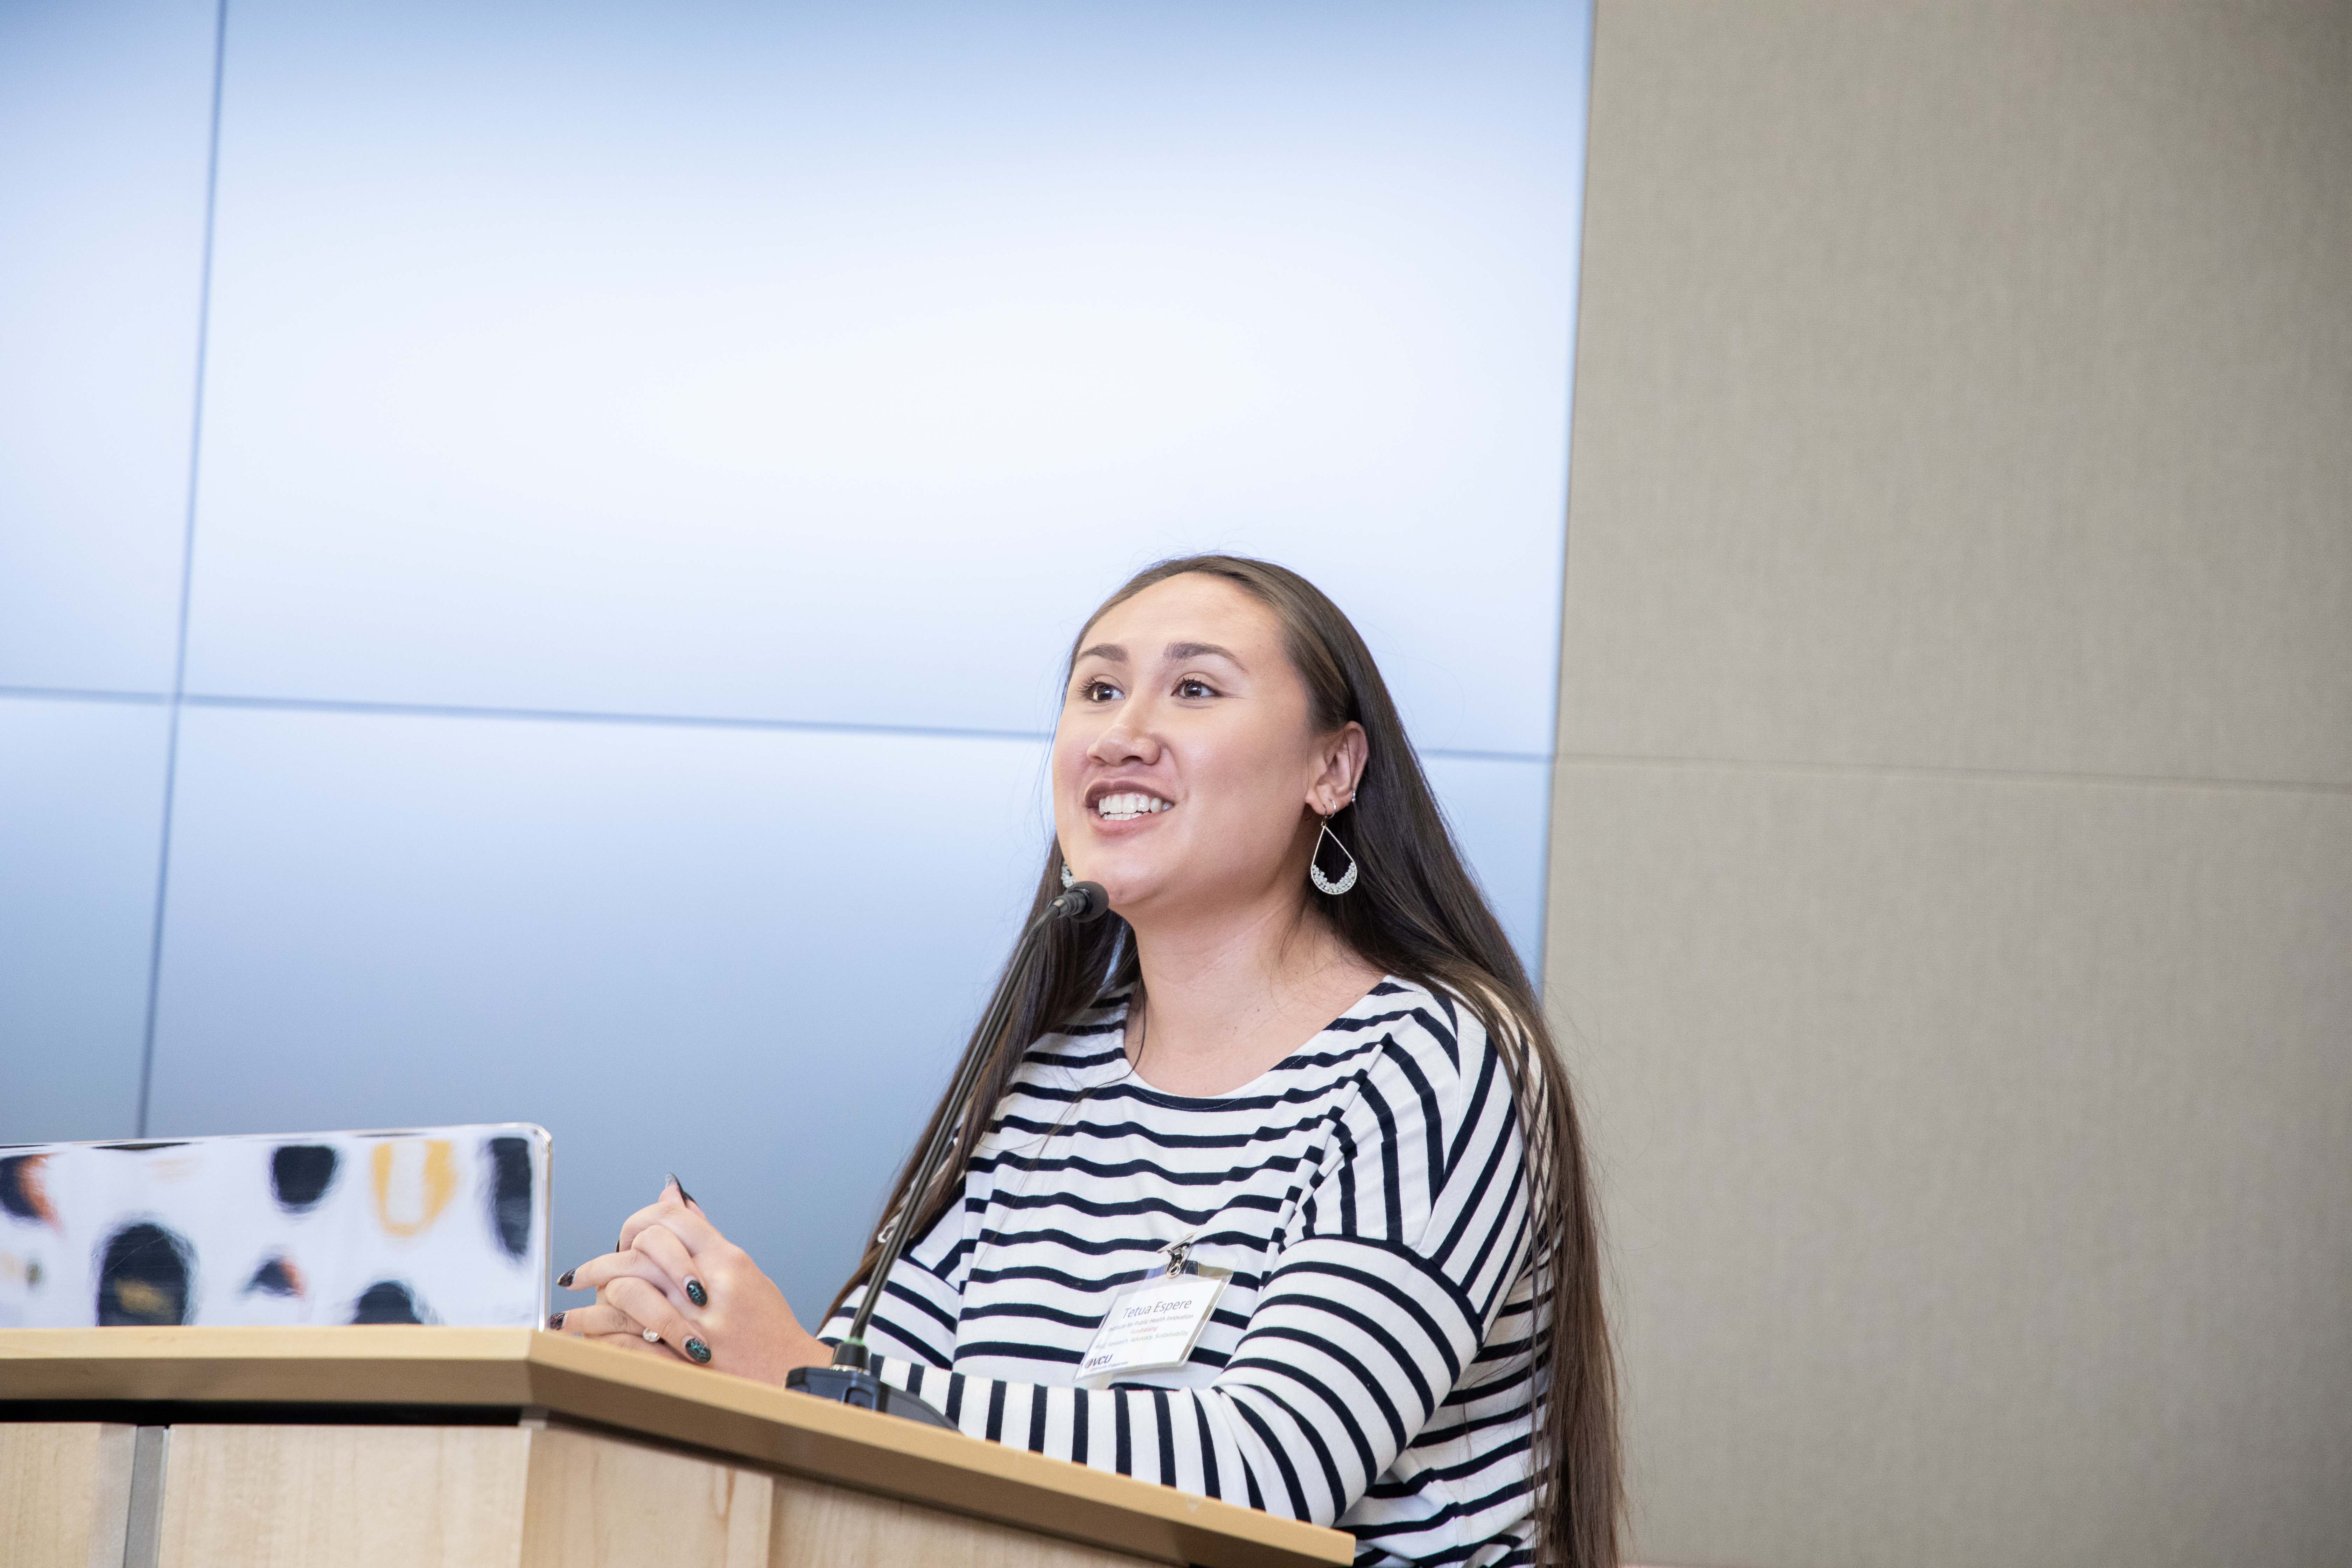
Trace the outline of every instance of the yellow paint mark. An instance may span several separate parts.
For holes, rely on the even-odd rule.
[[[134,1279],[118,1279],[111,1284],[117,1301],[125,1312],[151,1320],[166,1321],[173,1306],[164,1292],[147,1283]]]
[[[448,1140],[388,1141],[376,1143],[372,1155],[372,1175],[375,1212],[380,1227],[389,1236],[404,1237],[421,1234],[436,1221],[455,1194],[457,1180],[452,1143]]]

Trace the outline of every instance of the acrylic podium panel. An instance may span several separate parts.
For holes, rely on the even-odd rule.
[[[0,1328],[430,1323],[537,1328],[547,1313],[551,1140],[537,1125],[510,1124],[0,1148]]]
[[[740,1379],[528,1331],[364,1328],[325,1330],[118,1330],[0,1331],[0,1559],[34,1568],[116,1562],[183,1568],[228,1562],[253,1568],[331,1562],[362,1568],[766,1568],[920,1563],[953,1568],[1097,1568],[1146,1562],[1246,1568],[1297,1568],[1352,1561],[1350,1535]]]

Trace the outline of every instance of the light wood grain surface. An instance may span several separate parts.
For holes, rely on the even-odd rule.
[[[927,1568],[1137,1568],[1145,1560],[1075,1542],[1046,1539],[1021,1531],[956,1517],[913,1504],[791,1478],[779,1478],[774,1485],[773,1546],[767,1560],[772,1568],[792,1568],[800,1564],[825,1564],[832,1568],[892,1568],[918,1563]]]
[[[772,1512],[775,1481],[766,1473],[576,1430],[547,1428],[530,1434],[530,1493],[524,1532],[523,1568],[771,1568],[788,1560],[771,1556]]]
[[[131,1468],[133,1427],[114,1424],[26,1422],[0,1424],[0,1564],[23,1568],[121,1568]]]
[[[520,1556],[532,1433],[523,1427],[177,1425],[172,1430],[164,1489],[160,1568],[299,1568],[332,1563],[349,1568],[514,1568]]]
[[[371,1405],[390,1406],[531,1407],[802,1477],[828,1481],[1132,1556],[1217,1568],[1282,1568],[1352,1561],[1353,1538],[1339,1532],[740,1379],[533,1331],[373,1326],[300,1329],[208,1328],[0,1331],[0,1416],[9,1402],[61,1400]]]
[[[606,1434],[556,1426],[394,1426],[188,1422],[170,1428],[157,1568],[1136,1568],[1147,1560],[824,1482],[784,1477]],[[96,1424],[0,1423],[0,1564],[7,1568],[122,1568],[132,1428]]]

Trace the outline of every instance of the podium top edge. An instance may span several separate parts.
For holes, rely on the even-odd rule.
[[[1276,1568],[1353,1561],[1352,1535],[951,1432],[820,1400],[758,1382],[530,1329],[367,1325],[326,1327],[136,1327],[0,1330],[0,1421],[14,1405],[171,1405],[184,1422],[191,1405],[533,1408],[615,1431],[691,1446],[772,1468],[1149,1557],[1215,1568]]]
[[[250,1362],[290,1365],[395,1360],[462,1363],[530,1363],[539,1331],[521,1327],[479,1328],[381,1324],[310,1327],[121,1327],[0,1330],[0,1401],[59,1395],[30,1395],[18,1392],[19,1379],[40,1376],[35,1369],[59,1363],[100,1367],[133,1367],[159,1363]]]

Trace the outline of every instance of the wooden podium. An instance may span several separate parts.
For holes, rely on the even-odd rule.
[[[947,1568],[1086,1568],[1147,1562],[1249,1568],[1349,1563],[1355,1543],[1347,1534],[729,1376],[528,1330],[341,1326],[312,1329],[185,1328],[0,1331],[0,1563],[17,1568],[779,1568],[940,1564]]]

